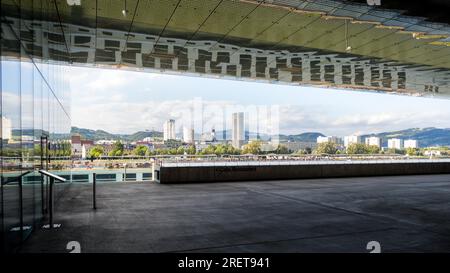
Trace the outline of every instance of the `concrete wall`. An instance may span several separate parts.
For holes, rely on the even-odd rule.
[[[186,183],[232,181],[273,180],[291,179],[314,178],[349,177],[374,176],[405,175],[436,174],[446,174],[450,173],[450,162],[431,163],[386,163],[350,164],[290,165],[252,166],[234,166],[176,167],[159,167],[160,178],[158,182],[163,183]]]

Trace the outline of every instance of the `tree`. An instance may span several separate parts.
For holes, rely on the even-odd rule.
[[[215,147],[212,145],[208,145],[208,146],[202,149],[199,153],[201,155],[215,154]]]
[[[236,155],[241,154],[241,150],[234,147],[232,145],[226,144],[225,147],[225,154],[234,155]]]
[[[376,154],[380,153],[380,149],[378,146],[374,145],[368,145],[360,143],[351,143],[347,148],[347,154]]]
[[[190,146],[186,149],[187,154],[192,155],[194,155],[196,153],[196,149],[195,146],[192,145]]]
[[[367,145],[367,150],[369,154],[376,154],[380,153],[380,147],[376,145]]]
[[[41,148],[39,144],[35,144],[34,147],[34,155],[40,155],[41,153]]]
[[[91,150],[90,148],[89,154],[90,158],[98,158],[103,155],[104,151],[104,150],[102,146],[94,146]]]
[[[405,151],[407,155],[412,156],[416,156],[421,155],[421,153],[419,149],[408,147],[410,148],[406,148],[406,151]]]
[[[315,149],[316,154],[336,154],[338,150],[336,144],[331,142],[326,142],[322,143],[319,143],[317,146],[316,151]]]
[[[184,147],[183,146],[179,146],[181,147],[178,147],[176,153],[180,155],[183,155],[185,152],[186,151]]]
[[[228,144],[220,144],[216,145],[209,145],[198,152],[198,154],[203,155],[213,154],[217,155],[234,154],[240,154],[240,150],[239,150]],[[195,146],[190,146],[193,147],[188,149],[191,149],[192,154],[195,154]]]
[[[400,149],[390,148],[389,150],[388,148],[388,153],[391,154],[404,154],[405,152],[405,151]]]
[[[147,146],[142,145],[138,145],[133,151],[133,154],[139,156],[144,156],[148,154],[149,152],[149,150]]]
[[[216,146],[215,149],[214,153],[217,155],[222,155],[226,153],[226,147],[222,144],[220,144]]]
[[[261,142],[259,141],[253,141],[245,145],[242,151],[243,154],[255,154],[253,155],[260,154],[261,152]]]
[[[367,154],[368,152],[367,146],[365,144],[359,143],[351,143],[347,148],[347,154]]]
[[[110,151],[109,156],[122,156],[124,151],[124,149],[123,145],[120,141],[116,141],[113,145],[113,149]]]
[[[163,155],[168,154],[168,150],[159,148],[155,150],[154,154],[157,155]]]
[[[279,144],[275,151],[276,154],[288,154],[289,152],[288,148],[284,145]]]

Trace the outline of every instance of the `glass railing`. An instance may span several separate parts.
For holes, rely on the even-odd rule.
[[[218,156],[214,155],[196,156],[168,156],[155,158],[155,164],[159,166],[239,166],[272,165],[296,165],[313,164],[317,165],[322,164],[361,164],[394,163],[419,163],[442,162],[450,162],[450,157],[446,156],[435,157],[411,156],[389,154],[385,155],[232,155]]]

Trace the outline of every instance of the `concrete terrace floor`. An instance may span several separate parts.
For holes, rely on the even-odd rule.
[[[368,252],[365,247],[369,241],[380,241],[382,252],[450,252],[450,175],[428,175],[424,176],[405,176],[248,182],[165,185],[149,182],[106,183],[98,185],[98,208],[95,212],[92,207],[90,186],[73,184],[56,208],[55,223],[62,223],[62,228],[55,230],[38,230],[27,240],[21,252],[68,252],[65,245],[70,241],[79,241],[82,252]]]

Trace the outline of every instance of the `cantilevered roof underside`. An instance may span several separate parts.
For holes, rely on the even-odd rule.
[[[6,1],[7,12],[2,12],[2,19],[9,20],[10,28],[1,30],[6,38],[14,33],[36,35],[48,40],[48,48],[33,50],[32,54],[37,57],[48,55],[51,60],[69,61],[78,64],[87,64],[155,69],[162,71],[173,71],[284,82],[302,85],[306,84],[344,88],[363,89],[417,95],[450,97],[450,26],[443,22],[433,22],[424,17],[408,16],[405,11],[386,9],[382,6],[370,6],[359,1],[309,0],[269,0],[263,1],[245,0],[116,0],[80,1],[80,5],[68,5],[74,1],[58,0],[44,9],[33,1],[22,0],[21,23],[17,23],[18,14],[14,13],[16,1]],[[40,35],[37,26],[32,25],[43,21],[46,27]],[[24,41],[26,47],[31,48],[34,40]],[[12,55],[17,48],[5,46]],[[63,54],[64,50],[70,52],[67,56]]]

